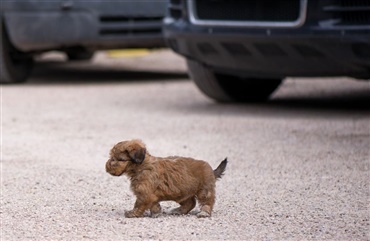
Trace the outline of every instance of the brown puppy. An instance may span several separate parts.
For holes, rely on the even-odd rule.
[[[161,211],[161,207],[159,203],[162,201],[176,201],[181,206],[171,211],[174,214],[186,214],[195,207],[197,198],[201,211],[196,215],[199,217],[210,217],[215,201],[215,180],[222,177],[227,164],[226,158],[214,171],[207,162],[181,157],[171,157],[161,158],[152,156],[148,153],[144,144],[139,140],[133,140],[120,142],[113,147],[110,152],[110,157],[106,164],[106,171],[112,175],[117,176],[124,174],[130,178],[131,184],[131,189],[137,198],[133,210],[125,212],[125,216],[129,218],[136,217],[142,217],[145,211],[149,209],[152,217],[156,217]]]

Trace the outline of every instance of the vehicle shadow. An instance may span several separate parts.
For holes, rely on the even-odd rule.
[[[224,115],[231,115],[245,117],[271,117],[294,118],[347,118],[370,118],[370,86],[369,82],[358,82],[351,80],[347,86],[340,86],[345,81],[339,82],[333,81],[330,83],[325,83],[325,88],[317,87],[317,80],[308,83],[302,84],[297,81],[297,88],[300,93],[296,93],[294,89],[288,89],[282,86],[286,90],[278,91],[269,101],[258,103],[220,103],[209,100],[187,106],[188,111],[195,111],[200,114],[221,116]],[[321,90],[326,88],[326,92]]]
[[[188,102],[163,103],[163,108],[172,108],[202,115],[220,115],[253,116],[264,116],[269,117],[273,116],[291,118],[323,117],[332,118],[344,117],[343,118],[370,116],[370,83],[351,80],[332,79],[334,80],[305,80],[289,81],[283,85],[269,101],[260,103],[220,103],[201,97]],[[119,66],[93,64],[89,63],[70,63],[50,61],[43,61],[36,64],[30,80],[22,85],[75,85],[98,84],[164,81],[189,81],[188,73],[184,72],[172,70],[151,70],[126,68]],[[189,93],[184,93],[184,98],[188,98]],[[198,95],[203,95],[199,91]]]
[[[350,113],[354,112],[357,113],[363,112],[364,113],[370,113],[370,92],[367,90],[359,90],[352,93],[341,96],[335,95],[324,96],[306,97],[293,97],[287,96],[283,98],[273,99],[269,101],[269,106],[274,107],[274,106],[283,108],[287,110],[292,109],[302,109],[314,111],[316,110],[321,111],[327,112],[334,111],[338,111]]]
[[[48,85],[71,84],[91,84],[89,83],[99,84],[126,82],[149,81],[147,82],[166,80],[190,80],[186,72],[157,70],[130,69],[120,68],[112,66],[108,66],[85,63],[66,63],[49,61],[51,62],[40,62],[36,63],[29,79],[26,83],[21,83],[28,85]]]

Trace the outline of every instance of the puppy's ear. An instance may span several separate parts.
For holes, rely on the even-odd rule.
[[[129,154],[131,161],[137,164],[141,164],[144,161],[146,153],[146,149],[144,148],[140,148],[140,149],[129,152]]]
[[[144,161],[146,153],[146,148],[144,144],[141,141],[135,140],[132,144],[130,149],[128,150],[128,154],[132,162],[137,163],[135,164],[140,164]]]

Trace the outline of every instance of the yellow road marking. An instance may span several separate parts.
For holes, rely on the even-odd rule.
[[[119,50],[111,50],[107,51],[108,56],[112,58],[123,58],[138,57],[147,55],[151,52],[147,49],[121,49],[123,50],[117,49]]]

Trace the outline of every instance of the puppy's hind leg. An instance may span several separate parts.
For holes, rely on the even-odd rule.
[[[195,197],[192,197],[180,203],[181,206],[172,210],[171,209],[171,214],[179,215],[183,215],[188,213],[194,208],[196,204],[196,200]]]
[[[201,190],[197,195],[199,203],[201,208],[200,207],[201,210],[197,215],[198,218],[210,217],[212,212],[213,207],[215,202],[215,191],[213,190]]]

